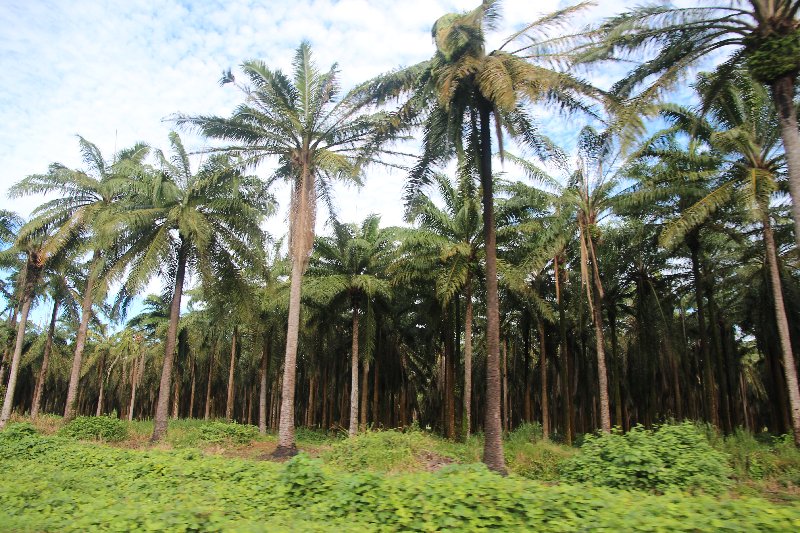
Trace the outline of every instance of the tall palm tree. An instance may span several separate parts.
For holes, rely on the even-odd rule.
[[[597,91],[574,77],[540,65],[553,58],[553,41],[544,37],[548,30],[558,26],[571,14],[583,6],[571,7],[545,16],[514,34],[498,50],[486,51],[486,31],[493,29],[499,17],[499,0],[484,0],[479,6],[468,12],[447,14],[436,21],[432,29],[436,50],[432,59],[377,79],[362,86],[363,93],[371,93],[379,101],[405,94],[411,96],[397,113],[398,120],[418,121],[420,116],[424,119],[423,152],[409,178],[407,188],[410,198],[414,196],[421,186],[430,181],[435,165],[444,163],[457,155],[479,172],[482,193],[487,292],[487,378],[484,461],[491,469],[505,474],[500,413],[500,375],[499,306],[492,164],[492,121],[496,132],[499,151],[503,154],[503,136],[508,135],[528,146],[544,159],[552,155],[551,144],[537,133],[532,116],[525,107],[529,102],[552,102],[565,109],[588,109],[581,96],[585,94],[597,95]],[[523,48],[526,58],[503,49],[523,36],[530,37],[532,42]]]
[[[598,263],[597,244],[600,229],[598,225],[602,217],[607,216],[617,200],[618,178],[616,171],[613,138],[610,132],[598,132],[587,126],[581,132],[579,140],[577,165],[566,186],[553,179],[531,162],[515,158],[529,177],[543,183],[556,192],[552,196],[553,203],[559,205],[559,211],[575,214],[572,221],[577,232],[580,254],[580,266],[582,285],[586,292],[586,297],[595,331],[601,426],[602,431],[610,433],[611,427],[605,349],[605,337],[603,329],[603,304],[605,293]]]
[[[420,231],[412,232],[402,245],[412,257],[413,267],[424,275],[435,277],[436,296],[442,307],[447,307],[463,293],[465,300],[464,333],[464,375],[463,406],[465,439],[469,436],[471,428],[472,366],[473,285],[475,280],[480,274],[478,262],[482,241],[482,221],[480,211],[480,198],[469,174],[462,174],[456,188],[444,174],[437,174],[432,178],[445,208],[438,207],[430,197],[424,194],[416,196],[409,207],[407,219],[418,223]]]
[[[21,217],[12,211],[0,210],[0,244],[4,247],[0,252],[0,269],[15,272],[21,272],[22,267],[19,263],[19,258],[13,245],[20,227],[25,223]],[[8,323],[11,331],[16,327],[16,316],[14,300],[14,284],[4,279],[0,281],[0,292],[7,300],[12,308]],[[7,342],[4,342],[2,359],[0,361],[0,385],[5,384],[5,374],[8,358],[11,352],[11,336],[9,332]]]
[[[79,136],[79,144],[86,170],[74,170],[58,163],[52,164],[46,174],[30,175],[10,188],[10,196],[57,193],[63,196],[47,201],[35,209],[27,231],[33,235],[51,228],[54,232],[47,246],[55,251],[71,247],[73,252],[91,251],[88,277],[82,299],[80,324],[76,335],[75,348],[64,416],[68,421],[74,417],[81,366],[93,304],[108,270],[117,227],[115,216],[119,203],[125,192],[131,176],[139,172],[140,166],[148,151],[148,146],[140,143],[119,152],[111,163],[105,160],[97,146]]]
[[[648,85],[640,95],[651,96],[676,82],[687,68],[721,50],[729,51],[729,56],[718,68],[717,86],[734,75],[738,68],[747,68],[756,80],[770,86],[773,103],[778,113],[780,134],[783,142],[793,208],[796,242],[800,247],[800,134],[794,100],[797,78],[800,68],[800,0],[730,0],[722,5],[709,5],[686,8],[675,8],[667,3],[647,4],[604,21],[597,30],[602,39],[597,45],[583,51],[582,60],[628,59],[646,49],[652,54],[650,59],[643,62],[615,86],[616,92],[627,97],[643,84]]]
[[[326,195],[335,179],[359,182],[365,164],[375,161],[391,129],[383,113],[366,113],[365,108],[371,102],[356,91],[341,95],[338,69],[335,64],[326,72],[319,71],[313,61],[310,45],[303,41],[295,53],[291,78],[279,70],[270,69],[263,61],[247,61],[241,66],[251,85],[238,85],[246,97],[245,103],[239,106],[230,118],[207,116],[177,116],[177,123],[197,127],[204,135],[235,143],[220,150],[239,153],[247,165],[254,165],[272,158],[277,159],[279,166],[273,178],[289,181],[292,187],[289,220],[289,247],[292,269],[279,431],[279,441],[275,456],[296,454],[294,408],[296,363],[300,318],[301,286],[313,243],[318,195]],[[222,83],[237,82],[229,70],[223,77]]]
[[[137,294],[155,273],[167,269],[171,298],[163,364],[152,439],[157,442],[166,432],[172,376],[183,287],[188,269],[195,269],[203,283],[211,287],[217,280],[217,273],[223,271],[240,273],[245,266],[259,262],[264,237],[259,226],[264,217],[273,210],[273,202],[260,181],[250,176],[246,176],[232,167],[230,157],[219,155],[208,158],[197,173],[193,173],[188,155],[178,134],[172,132],[169,136],[172,152],[169,158],[162,151],[157,151],[158,169],[142,176],[132,190],[129,210],[119,218],[126,227],[124,237],[129,245],[119,263],[129,265],[129,273],[121,292],[123,299]]]
[[[778,188],[778,181],[784,171],[788,160],[780,145],[780,130],[777,115],[764,87],[743,71],[737,71],[726,77],[723,85],[713,76],[701,76],[696,87],[706,101],[711,117],[710,123],[686,110],[675,109],[674,118],[685,126],[688,132],[708,143],[711,148],[725,156],[725,165],[722,169],[722,178],[711,192],[688,209],[682,217],[672,222],[666,229],[664,239],[668,241],[691,230],[697,223],[707,218],[721,206],[732,201],[740,204],[761,224],[779,339],[782,352],[784,371],[788,392],[795,443],[800,447],[800,395],[779,268],[777,251],[770,213],[770,200]]]
[[[334,236],[317,238],[308,273],[308,294],[311,299],[320,301],[332,309],[347,308],[352,317],[351,380],[349,435],[353,436],[358,432],[359,412],[359,338],[363,327],[366,347],[365,361],[374,345],[375,327],[375,306],[391,298],[390,281],[382,276],[391,261],[394,240],[391,228],[383,229],[379,228],[380,216],[370,215],[358,226],[332,221]],[[362,326],[359,319],[363,315],[365,320]]]

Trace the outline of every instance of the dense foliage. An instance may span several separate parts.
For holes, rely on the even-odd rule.
[[[78,417],[68,423],[61,429],[60,434],[67,437],[82,440],[93,440],[111,442],[124,440],[128,435],[128,427],[122,420],[112,415],[106,416],[84,416]]]
[[[502,478],[477,465],[450,466],[433,473],[421,472],[388,476],[368,472],[350,473],[337,472],[302,454],[284,465],[207,456],[192,448],[178,451],[136,451],[83,444],[54,437],[5,433],[0,436],[0,530],[11,531],[158,530],[162,531],[225,530],[248,531],[331,531],[344,529],[430,531],[463,527],[558,531],[582,529],[588,525],[595,529],[638,531],[787,531],[800,527],[800,510],[796,507],[782,506],[754,498],[723,499],[672,492],[665,496],[587,486],[547,485],[514,476]]]
[[[674,489],[708,492],[714,494],[722,492],[730,485],[729,480],[730,471],[724,454],[712,448],[701,429],[688,422],[682,424],[661,426],[652,431],[638,426],[625,433],[615,431],[609,434],[586,435],[580,452],[562,464],[563,479],[573,482],[590,482],[594,484],[618,488],[650,490],[663,493]]]

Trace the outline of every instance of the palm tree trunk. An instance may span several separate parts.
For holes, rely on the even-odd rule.
[[[95,416],[101,416],[103,408],[104,397],[105,389],[105,381],[104,377],[106,358],[106,353],[104,353],[100,361],[98,372],[99,380],[99,394],[97,407]]]
[[[350,405],[349,436],[352,437],[356,435],[358,430],[358,412],[359,407],[358,402],[358,386],[359,361],[358,354],[359,347],[358,338],[359,325],[358,308],[354,301],[352,311],[352,339],[351,362],[351,380]]]
[[[185,275],[188,250],[188,245],[182,238],[178,254],[177,270],[170,309],[170,316],[165,348],[165,353],[154,422],[154,430],[150,440],[154,443],[158,441],[166,434],[168,422],[169,406],[169,395],[171,388],[173,361],[174,363],[179,317],[180,319],[180,306]]]
[[[94,286],[97,280],[99,273],[100,252],[95,250],[91,261],[88,279],[82,302],[81,319],[79,327],[76,335],[76,343],[70,377],[64,414],[64,421],[67,422],[71,420],[75,417],[75,402],[80,379],[80,374],[82,359],[88,332],[88,324],[91,317],[94,291]]]
[[[800,391],[798,387],[798,382],[795,362],[792,349],[788,321],[784,304],[782,287],[778,265],[775,241],[768,214],[766,212],[762,220],[766,251],[766,255],[770,276],[770,282],[772,290],[778,331],[783,358],[783,365],[788,392],[795,446],[800,447]]]
[[[129,408],[128,420],[131,421],[133,420],[134,411],[136,395],[136,390],[138,383],[140,373],[141,375],[140,369],[143,363],[143,351],[140,343],[140,356],[134,359],[131,371],[131,396]]]
[[[800,133],[798,129],[797,115],[794,101],[795,85],[795,74],[792,73],[779,78],[771,84],[772,94],[777,108],[781,133],[789,178],[789,188],[792,199],[792,211],[794,223],[796,245],[800,248]]]
[[[35,420],[38,416],[40,408],[44,385],[46,378],[49,364],[49,360],[52,349],[53,340],[57,319],[60,301],[55,299],[52,313],[45,344],[42,365],[38,374],[36,383],[34,396],[32,404],[31,418]]]
[[[538,330],[540,338],[540,370],[541,392],[542,423],[543,437],[545,440],[549,440],[550,430],[549,410],[548,391],[547,359],[546,350],[546,340],[544,322],[540,319],[538,322]]]
[[[706,420],[716,426],[719,426],[712,366],[709,342],[707,334],[705,314],[704,285],[700,269],[699,246],[699,233],[696,228],[687,234],[685,241],[690,251],[698,322],[699,340],[703,364],[703,380],[706,399],[705,400]]]
[[[464,359],[464,388],[463,397],[464,429],[465,441],[469,438],[471,430],[471,408],[472,386],[472,326],[473,316],[472,285],[471,276],[469,273],[465,285],[465,297],[466,301],[465,316],[465,336]]]
[[[361,396],[360,413],[359,411],[360,419],[360,431],[366,431],[367,427],[368,417],[369,381],[368,381],[370,366],[369,362],[365,359],[363,366],[362,382],[360,392]],[[313,393],[310,397],[313,398]]]
[[[479,106],[480,124],[480,174],[482,190],[483,218],[486,261],[487,321],[486,337],[487,341],[486,402],[485,421],[484,425],[485,437],[483,462],[492,470],[507,475],[504,458],[502,436],[502,425],[500,409],[500,365],[499,302],[497,272],[496,232],[493,199],[493,179],[491,165],[491,135],[490,122],[491,104],[481,96]]]
[[[234,326],[232,338],[232,343],[229,370],[226,406],[226,420],[231,422],[233,414],[234,392],[234,381],[235,359],[237,343],[238,326]]]
[[[571,385],[572,381],[571,374],[571,363],[568,350],[566,331],[566,322],[564,305],[561,292],[561,279],[560,258],[558,254],[554,258],[554,272],[556,297],[559,315],[559,344],[560,355],[563,360],[564,375],[563,378],[563,387],[565,414],[565,442],[571,447],[573,438],[572,407]]]
[[[609,396],[608,389],[602,314],[603,296],[602,286],[600,281],[596,258],[593,252],[593,244],[587,232],[582,227],[581,232],[581,239],[585,239],[585,247],[591,255],[592,266],[591,281],[587,280],[586,287],[588,303],[591,309],[595,332],[598,379],[601,429],[605,434],[611,431]],[[598,294],[596,302],[593,295],[596,289]]]
[[[24,342],[24,338],[28,315],[31,307],[35,286],[38,281],[41,271],[41,267],[36,264],[37,258],[30,255],[26,267],[26,279],[23,292],[23,299],[21,313],[17,328],[15,347],[12,358],[7,387],[2,409],[0,412],[0,430],[4,429],[11,415],[16,384]]]
[[[195,398],[196,386],[196,357],[193,349],[191,355],[190,370],[190,379],[191,383],[190,390],[190,394],[189,409],[188,418],[193,419]]]
[[[267,427],[267,393],[269,360],[269,340],[268,333],[265,332],[263,338],[260,381],[259,398],[259,432],[265,435]]]
[[[217,341],[215,339],[213,350],[209,360],[209,366],[208,371],[206,392],[205,399],[204,420],[208,420],[210,418],[211,402],[211,394],[213,378],[213,372],[214,362],[216,358],[217,345]]]

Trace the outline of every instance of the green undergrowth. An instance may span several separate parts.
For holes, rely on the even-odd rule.
[[[105,442],[117,442],[122,441],[128,438],[128,427],[126,423],[115,416],[110,415],[108,416],[83,416],[77,417],[62,427],[58,434],[71,438],[81,440],[93,440]]]
[[[650,430],[638,426],[625,433],[616,430],[608,434],[586,435],[580,452],[562,463],[560,467],[562,479],[571,482],[582,482],[618,488],[647,490],[661,493],[676,489],[721,494],[730,487],[730,469],[726,454],[712,448],[704,432],[694,424],[686,422],[680,424],[666,425]]]
[[[391,474],[341,472],[302,454],[284,464],[207,456],[196,450],[148,451],[124,449],[80,442],[58,436],[41,436],[24,427],[13,431],[0,432],[0,531],[93,531],[97,530],[218,531],[428,531],[476,529],[558,531],[788,531],[800,529],[800,508],[753,498],[719,498],[675,492],[662,495],[582,485],[547,485],[515,475],[503,478],[478,465],[452,465],[436,471]]]

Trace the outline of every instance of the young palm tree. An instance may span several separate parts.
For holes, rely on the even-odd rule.
[[[264,238],[259,226],[264,217],[272,211],[274,203],[259,180],[242,174],[233,168],[229,157],[218,155],[207,159],[196,174],[192,172],[189,157],[179,136],[174,132],[169,135],[172,152],[170,159],[160,151],[156,152],[160,168],[141,177],[132,190],[129,210],[119,218],[126,226],[124,237],[128,246],[119,264],[130,265],[129,275],[121,291],[123,299],[138,293],[155,273],[168,269],[171,294],[167,335],[152,441],[160,440],[166,432],[173,367],[184,282],[188,269],[196,269],[202,283],[210,286],[216,283],[218,272],[241,272],[244,266],[258,262]]]
[[[52,228],[54,232],[47,246],[56,252],[69,247],[74,254],[80,251],[91,251],[92,255],[86,287],[82,299],[80,324],[76,335],[75,348],[64,416],[67,421],[74,417],[81,366],[93,304],[104,280],[108,264],[111,259],[116,229],[115,213],[132,175],[138,172],[141,164],[148,151],[148,147],[141,143],[116,154],[113,162],[109,163],[103,157],[97,146],[79,136],[81,153],[87,170],[72,170],[58,163],[52,164],[46,174],[28,176],[10,189],[10,196],[59,193],[63,196],[45,202],[34,211],[27,230],[32,236]]]
[[[597,94],[590,86],[570,76],[535,64],[540,59],[552,59],[553,41],[537,38],[553,27],[561,24],[566,17],[581,7],[569,8],[545,16],[512,36],[497,50],[487,52],[485,44],[486,31],[492,29],[499,17],[499,0],[486,0],[469,12],[448,14],[438,19],[431,30],[437,50],[432,59],[365,84],[362,91],[373,94],[380,101],[403,94],[412,95],[397,114],[399,119],[412,120],[424,116],[423,152],[406,185],[411,199],[420,187],[429,181],[435,165],[444,163],[457,155],[478,170],[482,192],[484,237],[486,254],[487,338],[486,406],[484,462],[494,470],[505,474],[500,413],[500,370],[499,309],[492,162],[492,120],[497,137],[499,152],[503,153],[503,135],[513,136],[545,158],[551,155],[551,144],[536,132],[533,118],[525,108],[527,103],[549,101],[567,109],[587,109],[580,98],[582,94]],[[531,37],[533,43],[523,48],[528,60],[502,49],[523,35]]]
[[[725,203],[733,201],[743,206],[755,220],[761,223],[779,338],[796,445],[800,446],[800,394],[778,262],[777,249],[770,216],[770,200],[778,188],[778,180],[785,169],[787,158],[780,145],[780,130],[777,116],[765,89],[745,72],[737,71],[727,77],[723,85],[714,77],[701,77],[696,87],[707,102],[711,118],[711,123],[684,110],[674,109],[674,118],[687,128],[688,132],[708,143],[711,148],[725,156],[725,165],[722,169],[722,178],[713,191],[689,208],[681,217],[670,224],[665,231],[664,240],[670,241],[692,229],[697,223],[706,219]]]
[[[717,87],[733,76],[738,68],[747,68],[756,80],[770,86],[773,103],[778,113],[780,134],[783,142],[792,198],[796,241],[800,247],[800,135],[794,101],[797,77],[800,70],[800,0],[731,0],[723,5],[709,5],[686,8],[676,8],[668,4],[648,4],[607,20],[598,29],[603,41],[584,52],[583,60],[628,58],[646,49],[655,52],[651,59],[642,63],[616,85],[615,91],[626,97],[644,83],[650,84],[642,94],[651,95],[676,82],[687,68],[723,49],[731,51],[728,59],[718,68]]]
[[[327,194],[334,180],[359,181],[365,164],[374,161],[391,129],[384,114],[369,114],[364,111],[370,101],[354,91],[340,96],[339,75],[335,64],[328,72],[320,72],[313,61],[310,46],[304,41],[295,53],[292,76],[270,69],[261,61],[247,61],[242,66],[251,86],[239,86],[247,98],[229,118],[206,116],[177,116],[177,123],[193,126],[207,136],[235,143],[221,150],[240,154],[246,164],[255,165],[265,160],[276,158],[279,165],[274,177],[292,183],[289,223],[289,245],[292,268],[278,444],[276,456],[296,454],[294,409],[296,362],[300,316],[300,301],[302,278],[307,267],[313,241],[318,196]],[[236,82],[229,70],[223,77],[222,83]]]
[[[332,220],[334,236],[317,239],[308,274],[308,294],[310,298],[321,302],[331,309],[348,308],[352,317],[351,384],[349,436],[354,436],[358,432],[359,412],[359,338],[363,327],[367,350],[364,355],[365,361],[374,345],[375,327],[375,307],[379,300],[389,300],[391,296],[390,282],[382,276],[389,265],[393,248],[393,233],[391,229],[379,229],[379,216],[371,215],[359,227]],[[365,324],[360,325],[360,315],[365,317]]]
[[[478,262],[482,241],[482,221],[480,211],[480,198],[469,174],[461,175],[457,189],[444,174],[437,174],[433,177],[438,192],[444,204],[444,209],[440,208],[426,195],[416,196],[409,208],[407,219],[418,223],[420,231],[412,232],[401,247],[408,251],[413,261],[413,268],[423,275],[435,277],[436,296],[442,308],[446,307],[463,292],[465,298],[464,335],[464,376],[463,405],[465,438],[469,437],[471,429],[472,363],[473,286],[475,278],[480,275]]]

